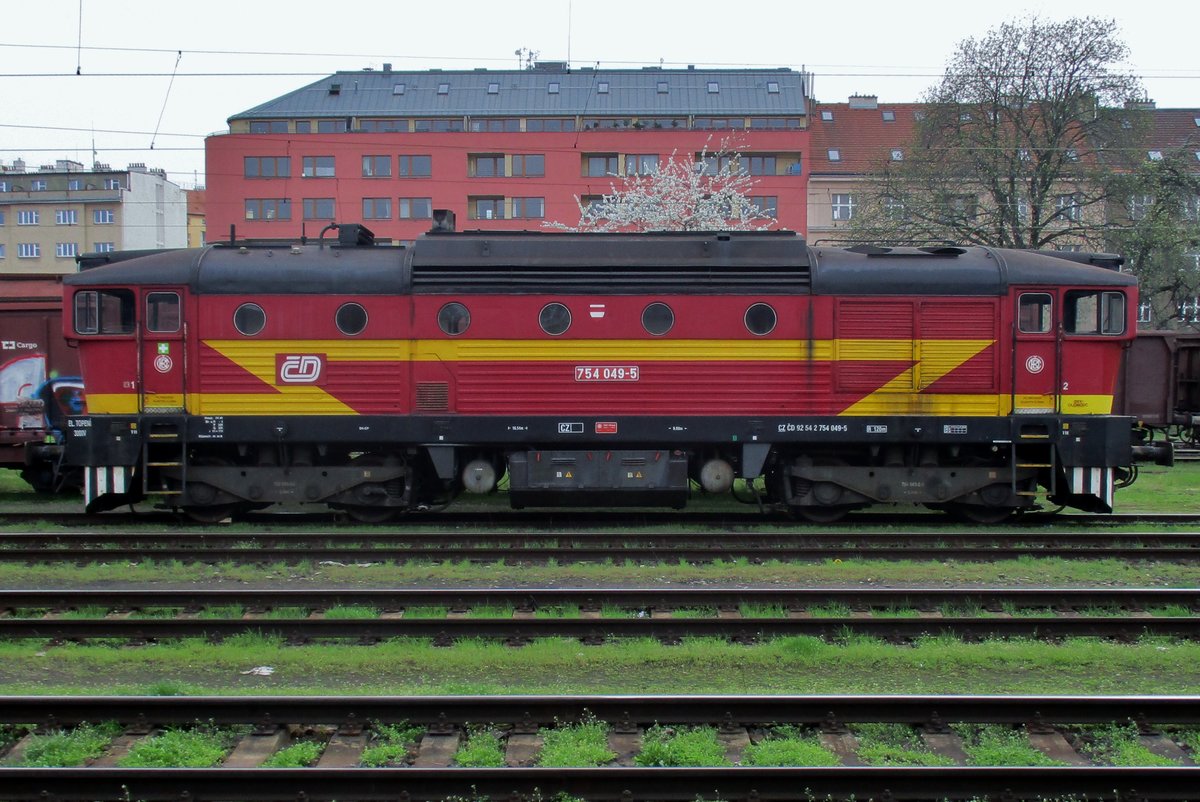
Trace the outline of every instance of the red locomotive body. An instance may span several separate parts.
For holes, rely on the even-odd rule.
[[[1122,351],[1134,334],[1135,280],[1114,270],[1114,256],[951,248],[812,249],[793,234],[585,235],[433,232],[409,248],[315,245],[267,248],[223,247],[159,254],[88,270],[67,280],[68,335],[79,344],[89,395],[89,413],[72,419],[69,459],[85,469],[87,502],[93,510],[154,494],[202,519],[278,502],[323,503],[372,521],[456,493],[493,491],[506,471],[513,505],[685,504],[695,485],[710,493],[728,492],[737,477],[770,501],[820,521],[875,503],[909,502],[950,509],[978,521],[997,519],[1032,505],[1041,487],[1058,503],[1105,512],[1133,460],[1130,419],[1110,414]]]

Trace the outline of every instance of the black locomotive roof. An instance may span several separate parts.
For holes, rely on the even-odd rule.
[[[1045,252],[982,248],[811,248],[793,232],[740,233],[570,234],[514,232],[474,232],[426,235],[410,248],[315,245],[268,247],[211,246],[201,249],[166,251],[136,258],[116,257],[113,262],[66,278],[65,283],[76,286],[185,285],[199,294],[245,294],[564,293],[719,293],[855,295],[1000,295],[1011,285],[1131,286],[1137,279],[1104,266],[1120,262],[1112,255]]]
[[[64,283],[80,286],[163,285],[185,285],[198,294],[398,294],[406,292],[402,264],[406,250],[394,247],[343,248],[326,244],[270,248],[217,246],[195,249],[167,251],[92,268],[66,278]]]

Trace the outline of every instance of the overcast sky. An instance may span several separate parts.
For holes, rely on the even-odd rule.
[[[804,68],[815,73],[815,96],[824,102],[843,101],[851,94],[876,94],[884,102],[914,101],[935,82],[958,41],[1028,13],[1059,20],[1073,13],[1115,19],[1132,54],[1127,68],[1143,77],[1149,95],[1163,108],[1200,107],[1200,4],[1194,0],[1151,7],[1127,0],[1090,0],[1086,3],[857,0],[852,2],[788,0],[734,3],[711,0],[523,0],[505,4],[475,0],[420,2],[209,0],[198,5],[155,0],[38,0],[4,4],[0,51],[0,162],[21,158],[33,166],[67,157],[91,165],[93,137],[98,160],[120,168],[133,161],[164,169],[184,187],[204,183],[203,137],[227,128],[226,118],[336,71],[393,64],[394,69],[516,68],[519,48],[539,52],[541,60],[570,60],[573,66],[638,67],[645,65]]]

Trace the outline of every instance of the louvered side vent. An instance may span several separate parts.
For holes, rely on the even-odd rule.
[[[651,293],[677,292],[763,292],[803,294],[809,292],[810,270],[808,266],[761,266],[738,268],[723,266],[689,268],[673,267],[624,267],[609,269],[576,269],[527,267],[513,268],[423,266],[413,265],[413,292],[439,293],[468,291],[501,293],[510,292],[536,292],[552,286],[560,291],[627,291]]]
[[[449,410],[449,388],[447,382],[418,382],[416,392],[416,411],[436,412]]]

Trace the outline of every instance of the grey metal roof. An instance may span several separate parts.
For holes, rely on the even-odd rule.
[[[524,70],[420,71],[343,71],[230,117],[229,121],[255,119],[320,117],[555,116],[578,115],[590,116],[777,115],[805,115],[806,103],[805,73],[786,69],[679,69],[610,70],[586,68],[568,71]],[[718,92],[708,92],[708,82],[718,83]],[[778,83],[778,93],[768,92],[768,83]],[[499,84],[497,93],[488,94],[489,84]],[[439,95],[439,84],[448,84],[448,92]],[[600,93],[600,83],[608,83],[608,93]],[[666,82],[667,92],[660,92],[658,84]],[[558,93],[551,92],[551,84],[558,84]],[[396,87],[403,84],[403,95]]]

